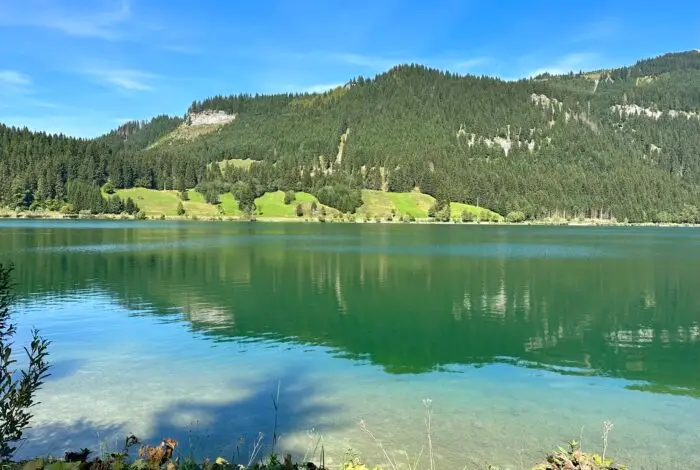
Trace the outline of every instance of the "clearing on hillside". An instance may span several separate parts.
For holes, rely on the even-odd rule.
[[[284,204],[284,197],[285,193],[282,191],[277,191],[272,193],[266,193],[255,200],[258,215],[261,217],[283,217],[288,218],[297,217],[296,210],[296,205],[301,204],[304,216],[311,216],[311,206],[315,201],[320,212],[322,206],[318,201],[315,196],[305,192],[299,192],[295,193],[295,199],[289,204]],[[326,207],[327,214],[332,214],[339,211]]]
[[[372,217],[385,217],[392,214],[392,209],[397,217],[401,216],[410,215],[418,219],[428,218],[429,209],[436,202],[434,197],[416,191],[404,193],[395,193],[372,190],[362,190],[363,204],[357,212]],[[466,210],[480,220],[503,220],[502,216],[487,209],[463,203],[451,202],[451,215],[453,219],[461,220],[462,212]]]
[[[218,163],[222,172],[228,165],[232,165],[236,167],[239,167],[245,170],[249,170],[251,165],[257,162],[261,162],[258,160],[251,159],[230,159],[219,161]]]
[[[130,188],[128,189],[120,189],[115,192],[123,200],[130,197],[147,216],[159,216],[162,214],[168,216],[177,216],[177,207],[180,200],[178,192],[173,190],[157,190],[142,188]],[[186,214],[190,216],[215,216],[220,215],[216,207],[206,203],[202,195],[193,190],[188,190],[189,201],[182,201]]]
[[[461,220],[463,211],[466,211],[472,214],[476,220],[485,221],[495,221],[502,222],[505,218],[499,214],[488,209],[462,203],[453,202],[450,204],[451,214],[451,218],[454,219]]]

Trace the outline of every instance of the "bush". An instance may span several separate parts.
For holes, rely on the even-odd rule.
[[[142,211],[138,211],[135,217],[138,220],[146,220],[147,218],[146,213]]]
[[[349,187],[345,185],[334,185],[336,186],[327,185],[319,189],[315,194],[320,203],[339,210],[345,213],[353,213],[363,204],[360,190]]]
[[[13,444],[21,440],[24,431],[28,426],[32,416],[30,409],[36,404],[35,399],[36,392],[40,389],[48,374],[49,364],[47,360],[49,341],[42,338],[36,329],[32,331],[32,338],[29,347],[25,349],[28,361],[27,369],[18,374],[10,367],[16,362],[12,357],[12,339],[16,331],[16,326],[10,322],[10,306],[14,298],[12,292],[11,272],[13,267],[6,268],[0,263],[0,462],[6,462],[10,460],[16,449]]]
[[[72,204],[65,204],[60,208],[60,212],[63,214],[76,214],[77,212],[73,206]]]
[[[105,212],[111,214],[118,214],[122,213],[125,209],[125,205],[121,199],[117,194],[107,200]]]
[[[255,200],[257,196],[253,186],[247,182],[239,181],[232,186],[231,191],[234,198],[238,201],[239,209],[249,216],[252,213],[256,210]]]
[[[179,201],[177,207],[177,215],[182,216],[183,214],[184,216],[186,212],[182,203],[182,201]]]
[[[115,193],[115,188],[111,180],[109,180],[103,185],[102,189],[105,193],[111,195]]]
[[[524,221],[525,220],[525,216],[523,212],[521,211],[510,211],[506,216],[506,221],[512,223],[520,223]]]
[[[461,218],[462,222],[473,222],[475,219],[475,215],[469,211],[467,210],[463,210],[461,214]]]
[[[188,201],[189,199],[189,195],[187,190],[184,190],[179,193],[179,196],[182,201]]]
[[[284,204],[287,205],[291,204],[295,199],[295,192],[293,191],[286,191],[284,195]]]
[[[127,197],[125,204],[124,211],[130,215],[134,215],[139,212],[139,208],[135,203],[131,197]]]
[[[296,207],[296,213],[297,217],[301,217],[304,215],[303,208],[301,204],[297,204]]]
[[[436,200],[434,204],[430,208],[428,213],[429,217],[442,222],[449,222],[451,214],[450,202],[442,200]]]

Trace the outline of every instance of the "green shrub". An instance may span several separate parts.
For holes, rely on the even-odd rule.
[[[429,217],[437,221],[444,222],[449,222],[451,215],[451,209],[449,201],[441,200],[436,200],[434,204],[430,208],[428,212]]]
[[[287,205],[291,204],[295,199],[295,192],[293,191],[286,191],[284,195],[284,204]]]
[[[13,300],[11,276],[12,266],[6,268],[0,263],[0,462],[6,462],[10,460],[17,448],[13,445],[21,440],[24,431],[28,426],[32,416],[30,409],[36,404],[35,399],[36,392],[41,388],[45,379],[48,375],[49,364],[47,360],[49,342],[41,337],[36,329],[32,331],[32,338],[29,347],[25,348],[29,366],[18,375],[12,368],[16,360],[12,359],[12,339],[16,331],[16,326],[10,322],[10,306]]]
[[[521,211],[510,211],[506,216],[506,221],[512,223],[520,223],[524,221],[525,221],[525,214]]]
[[[111,180],[109,180],[103,185],[102,189],[105,193],[111,195],[115,193],[115,188]]]

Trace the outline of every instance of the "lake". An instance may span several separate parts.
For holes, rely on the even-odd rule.
[[[518,468],[541,459],[545,451],[581,438],[584,451],[602,451],[602,422],[613,421],[607,453],[622,462],[644,468],[700,468],[700,454],[695,452],[700,434],[700,231],[690,228],[636,228],[351,224],[0,220],[0,262],[15,262],[17,341],[24,342],[35,325],[51,340],[52,376],[43,387],[32,428],[19,456],[105,446],[117,450],[128,432],[152,442],[171,436],[180,441],[180,452],[247,460],[260,431],[269,452],[277,418],[277,451],[319,455],[322,445],[327,462],[341,462],[348,447],[370,463],[385,463],[380,448],[358,424],[361,420],[402,465],[427,445],[424,398],[432,400],[431,434],[438,468],[482,468],[488,463]]]

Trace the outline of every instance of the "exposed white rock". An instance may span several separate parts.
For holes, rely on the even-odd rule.
[[[644,76],[640,77],[637,77],[635,82],[635,86],[639,86],[641,85],[648,84],[654,81],[654,77],[652,76]]]
[[[188,122],[190,126],[208,125],[215,124],[226,124],[231,122],[236,119],[237,115],[235,114],[229,114],[223,111],[213,111],[207,110],[199,113],[192,113],[188,115]]]
[[[529,129],[528,137],[520,136],[520,131],[511,137],[510,126],[507,126],[506,137],[499,136],[491,137],[479,136],[473,133],[469,133],[461,125],[456,134],[458,138],[466,138],[467,143],[470,148],[478,144],[482,145],[490,149],[496,146],[500,147],[503,151],[505,156],[508,156],[513,147],[520,148],[527,147],[530,152],[534,151],[537,145],[535,135],[537,128],[533,128]],[[548,143],[551,143],[551,138],[547,137]]]
[[[497,144],[503,149],[505,156],[508,156],[508,154],[512,146],[512,141],[508,138],[503,138],[499,136],[498,136],[493,139],[493,140],[495,144]]]
[[[552,112],[561,111],[563,107],[563,103],[555,98],[550,98],[543,94],[532,93],[530,97],[531,101],[536,105],[541,107],[544,109],[551,109]]]
[[[460,125],[460,127],[456,134],[457,138],[459,138],[466,135],[466,131],[464,127],[464,125]]]
[[[582,113],[574,114],[573,116],[574,120],[578,122],[581,122],[587,125],[593,132],[598,133],[599,131],[597,124],[589,119],[587,115],[585,113],[581,112]]]
[[[341,136],[337,154],[335,162],[338,166],[342,163],[342,159],[344,151],[345,145],[347,141],[348,136],[350,132],[349,126]]]
[[[634,104],[628,104],[624,105],[614,105],[610,107],[611,112],[617,113],[620,118],[627,116],[645,116],[657,120],[663,116],[666,115],[671,118],[685,117],[687,119],[695,118],[696,119],[700,119],[700,115],[696,112],[690,111],[676,110],[662,111],[644,107]]]

